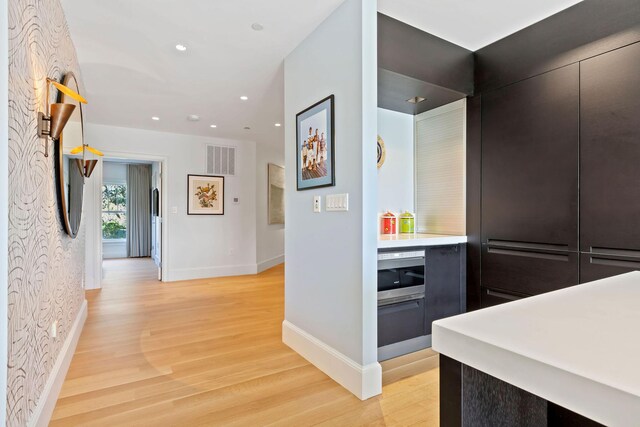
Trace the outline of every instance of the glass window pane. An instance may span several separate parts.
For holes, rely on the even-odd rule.
[[[118,184],[118,185],[109,184],[103,185],[103,189],[102,211],[126,211],[126,199],[127,195],[126,190],[126,185]]]
[[[126,213],[110,213],[102,212],[102,234],[104,239],[125,239],[127,235],[126,224]]]

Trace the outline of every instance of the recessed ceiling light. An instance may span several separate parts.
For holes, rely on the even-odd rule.
[[[408,99],[405,101],[414,104],[416,104],[422,102],[426,100],[426,98],[418,96],[415,96],[415,97]]]
[[[240,96],[240,99],[244,101],[248,100],[248,97],[246,96]]]
[[[214,124],[213,124],[209,126],[212,128],[216,128],[218,126]]]
[[[187,47],[185,45],[181,44],[178,44],[175,46],[176,50],[183,52],[187,50]]]
[[[276,128],[277,127],[280,127],[282,125],[279,123],[275,123]]]
[[[159,117],[155,116],[151,117],[151,119],[155,121],[159,121],[160,119]]]
[[[200,120],[200,117],[198,115],[192,114],[186,117],[188,121],[196,122]]]
[[[251,26],[252,29],[256,31],[261,31],[265,28],[259,23],[253,23]]]

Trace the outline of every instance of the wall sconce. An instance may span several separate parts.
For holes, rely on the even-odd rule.
[[[60,91],[81,103],[87,103],[86,99],[79,94],[67,87],[47,77],[46,80],[46,97],[45,101],[46,109],[46,113],[38,112],[38,133],[39,137],[44,138],[49,137],[54,140],[59,139],[63,129],[75,109],[75,105],[63,103],[54,103],[49,106],[49,88],[51,83]],[[45,143],[45,157],[48,157],[48,151],[49,143]]]
[[[98,159],[86,159],[86,151],[89,151],[94,154],[98,156],[105,156],[102,152],[92,147],[87,144],[83,144],[82,146],[76,147],[69,152],[73,155],[77,154],[82,151],[83,155],[83,159],[76,159],[76,163],[81,173],[84,177],[88,178],[90,177],[98,162]]]

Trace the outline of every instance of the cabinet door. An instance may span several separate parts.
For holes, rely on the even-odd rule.
[[[581,113],[580,127],[581,131],[580,218],[581,250],[585,252],[607,250],[640,250],[640,42],[584,61],[580,68],[581,82]]]
[[[491,239],[558,245],[567,250],[578,250],[578,173],[579,129],[579,65],[573,64],[482,95],[482,236],[485,243]]]
[[[426,248],[425,257],[426,261],[425,274],[426,327],[428,335],[432,333],[432,321],[463,313],[466,306],[466,282],[462,279],[466,274],[466,265],[465,248],[462,244],[453,246],[431,247]]]
[[[526,297],[526,296],[513,293],[508,293],[501,290],[499,291],[482,287],[481,290],[481,307],[484,308],[519,300]]]
[[[425,314],[425,301],[422,297],[421,299],[412,300],[393,304],[385,306],[378,307],[378,347],[382,347],[391,344],[425,335],[425,328],[424,324]]]
[[[632,251],[609,251],[605,253],[600,254],[596,253],[585,253],[581,254],[580,271],[580,283],[585,283],[625,273],[636,270],[640,270],[640,253]]]
[[[482,252],[482,286],[486,288],[531,296],[578,284],[578,253],[574,252],[550,250],[540,245],[523,245],[516,242],[503,242],[499,244],[483,245]]]

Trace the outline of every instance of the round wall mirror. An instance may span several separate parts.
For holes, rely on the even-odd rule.
[[[71,149],[84,145],[82,104],[61,92],[59,102],[72,104],[76,106],[59,139],[56,144],[59,203],[63,223],[68,234],[74,239],[77,235],[81,221],[83,201],[84,179],[81,167],[75,159],[82,159],[82,153],[75,155],[70,154]],[[78,83],[73,73],[67,73],[64,78],[62,84],[80,94]]]

